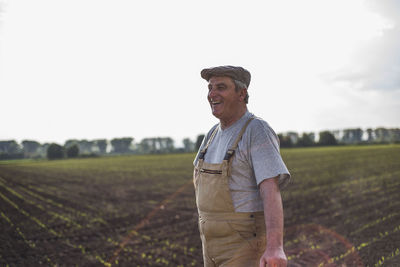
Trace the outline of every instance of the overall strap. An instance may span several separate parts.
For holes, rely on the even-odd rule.
[[[208,148],[215,136],[218,130],[218,124],[213,131],[208,141],[205,146],[201,151],[199,155],[199,159],[204,159],[204,157],[206,153]]]
[[[225,160],[229,161],[232,156],[233,156],[236,149],[238,145],[238,144],[242,137],[246,129],[249,124],[254,118],[254,116],[252,116],[252,117],[248,119],[244,126],[242,128],[239,134],[231,148],[226,152],[224,159]]]

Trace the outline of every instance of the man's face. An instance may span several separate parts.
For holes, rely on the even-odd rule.
[[[241,99],[241,95],[240,91],[236,93],[235,85],[230,77],[222,76],[223,77],[214,76],[209,79],[208,90],[208,100],[210,104],[212,110],[212,114],[216,117],[221,120],[228,120],[232,117],[234,117],[238,110]]]

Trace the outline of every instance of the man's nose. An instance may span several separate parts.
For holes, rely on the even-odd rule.
[[[215,96],[216,94],[216,90],[212,88],[211,88],[208,93],[208,96],[211,98]]]

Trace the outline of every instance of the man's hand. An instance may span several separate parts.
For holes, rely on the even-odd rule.
[[[264,253],[260,260],[260,262],[259,267],[286,267],[287,265],[287,259],[285,254],[283,248],[267,248]]]

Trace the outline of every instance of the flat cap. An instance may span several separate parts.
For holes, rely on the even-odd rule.
[[[248,88],[251,79],[251,75],[249,71],[241,67],[235,66],[231,66],[227,65],[225,66],[221,66],[203,69],[201,72],[201,77],[206,80],[209,81],[209,79],[213,76],[227,76],[239,81],[240,81],[247,85]]]

